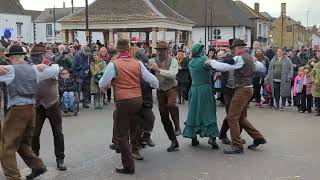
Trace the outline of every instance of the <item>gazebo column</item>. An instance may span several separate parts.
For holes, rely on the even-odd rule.
[[[190,49],[192,45],[192,31],[187,31],[187,45]]]
[[[108,44],[109,40],[109,33],[106,29],[105,31],[104,29],[103,34],[105,44]]]
[[[150,31],[145,31],[146,37],[145,41],[147,42],[145,43],[149,43],[150,41]]]
[[[178,45],[179,43],[179,38],[180,40],[179,35],[179,30],[175,30],[175,45]]]
[[[157,33],[156,29],[152,29],[152,53],[156,53],[156,49],[155,49],[157,45]]]
[[[64,43],[68,43],[69,42],[68,37],[68,30],[62,30],[62,42]]]
[[[111,29],[109,31],[109,37],[108,35],[109,39],[108,38],[109,42],[113,42],[114,44],[114,31],[115,30]]]
[[[73,43],[74,39],[74,30],[68,30],[68,41],[67,42],[68,44]]]

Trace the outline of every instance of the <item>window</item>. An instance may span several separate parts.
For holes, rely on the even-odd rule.
[[[52,31],[53,27],[52,29],[52,24],[47,24],[46,27],[46,35],[49,36],[53,36],[53,29]]]
[[[258,35],[261,36],[262,34],[262,24],[259,24],[258,27]]]
[[[221,40],[222,39],[221,34],[221,30],[219,29],[214,29],[213,32],[213,36],[215,40]]]
[[[23,23],[19,22],[15,23],[17,24],[17,37],[22,37],[22,27]]]
[[[287,32],[292,32],[293,30],[292,26],[287,26]]]

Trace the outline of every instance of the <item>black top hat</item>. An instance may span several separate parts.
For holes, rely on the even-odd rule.
[[[24,52],[24,51],[22,47],[23,46],[17,45],[12,45],[11,47],[10,45],[9,52],[10,53],[6,54],[6,58],[7,57],[15,55],[25,55],[28,53]]]
[[[244,40],[238,39],[232,39],[230,40],[229,41],[230,45],[231,44],[230,48],[233,48],[237,46],[246,46],[247,45]]]

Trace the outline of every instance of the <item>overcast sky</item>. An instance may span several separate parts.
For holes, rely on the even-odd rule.
[[[272,16],[276,17],[280,16],[280,2],[287,2],[287,11],[288,15],[292,17],[298,21],[302,21],[303,25],[307,25],[307,11],[310,10],[309,19],[309,25],[320,24],[320,18],[316,16],[319,14],[317,11],[320,6],[320,0],[241,0],[251,6],[252,8],[255,2],[260,2],[260,10],[263,11],[269,12]],[[63,2],[65,1],[67,6],[71,6],[71,0],[20,0],[25,9],[42,10],[47,7],[53,7],[54,3],[58,7],[62,7]],[[75,6],[85,6],[85,0],[74,0]],[[89,0],[89,3],[93,2],[95,0]],[[182,1],[184,0],[179,0]],[[193,0],[196,1],[198,0]]]

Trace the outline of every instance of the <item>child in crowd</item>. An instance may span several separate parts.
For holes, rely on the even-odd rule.
[[[305,67],[300,67],[298,71],[298,74],[295,79],[294,84],[294,89],[293,94],[296,98],[298,109],[298,111],[301,113],[305,113],[303,112],[308,111],[308,113],[311,113],[312,112],[311,108],[312,108],[313,99],[311,91],[312,86],[312,82],[309,74],[310,70],[310,68],[307,64]]]
[[[215,72],[213,76],[214,84],[214,91],[217,97],[217,100],[220,100],[221,102],[220,106],[224,105],[223,104],[223,99],[221,91],[222,86],[221,81],[221,72]],[[221,62],[222,62],[224,57],[225,57],[225,52],[223,51],[219,51],[217,54],[217,60]]]
[[[68,69],[63,69],[61,72],[59,80],[59,93],[63,98],[63,109],[64,113],[73,112],[74,112],[75,108],[74,106],[75,104],[75,92],[76,92],[78,88],[77,83],[75,80],[70,77],[70,73]]]
[[[101,57],[100,59],[100,54],[98,51],[94,51],[96,52],[93,52],[93,57],[94,61],[92,63],[91,62],[90,69],[92,76],[90,90],[91,88],[91,94],[95,95],[94,96],[94,108],[97,109],[103,109],[103,94],[102,94],[98,84],[99,82],[99,81],[103,75],[104,71],[106,67],[106,63]]]

